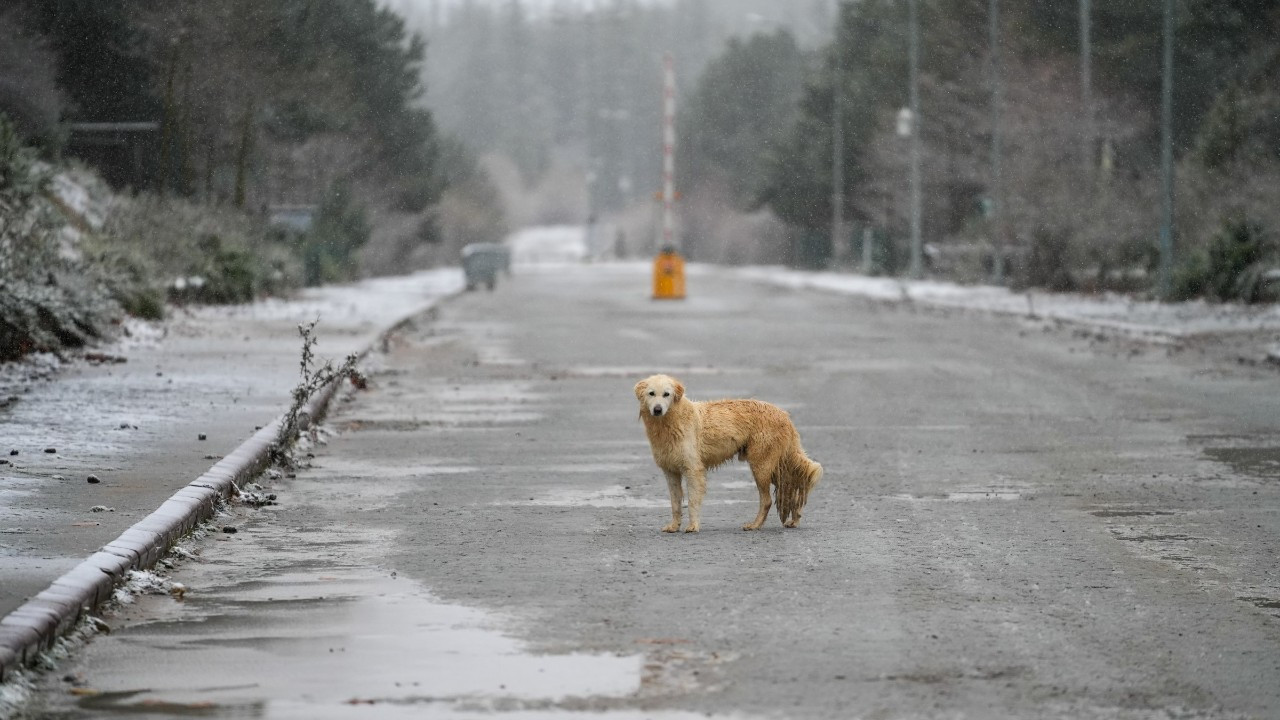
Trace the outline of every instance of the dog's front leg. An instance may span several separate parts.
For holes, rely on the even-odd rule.
[[[688,484],[689,524],[685,529],[685,533],[695,533],[700,531],[700,510],[706,487],[706,468],[698,467],[691,470],[688,474]]]
[[[674,533],[679,531],[682,518],[683,495],[681,474],[677,472],[664,471],[667,479],[672,516],[672,522],[662,528],[662,532]]]

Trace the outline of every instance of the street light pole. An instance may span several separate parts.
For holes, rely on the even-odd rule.
[[[1161,299],[1168,299],[1171,291],[1174,194],[1172,138],[1173,58],[1173,35],[1174,29],[1172,0],[1164,0],[1164,7],[1161,133],[1162,208],[1159,235],[1159,263],[1158,292]]]
[[[662,246],[664,250],[677,247],[675,232],[675,170],[676,118],[676,90],[674,57],[668,52],[663,58],[663,163],[662,168],[663,178],[662,195],[663,203],[662,226]]]
[[[1094,142],[1095,132],[1095,115],[1093,106],[1091,62],[1091,0],[1079,0],[1080,46],[1081,99],[1083,114],[1081,157],[1086,180],[1092,179],[1096,162]]]
[[[843,125],[843,72],[841,36],[842,22],[841,5],[837,5],[837,14],[833,48],[834,55],[832,83],[833,87],[832,139],[833,143],[832,162],[832,217],[831,240],[831,259],[833,267],[840,267],[846,264],[847,246],[844,237],[844,171],[843,162],[844,148]]]
[[[923,277],[923,254],[921,230],[920,143],[922,121],[919,109],[918,76],[919,35],[918,28],[918,0],[909,0],[909,42],[910,106],[912,118],[912,131],[910,139],[911,225],[911,255],[909,271],[911,277],[918,278]]]
[[[1001,116],[1003,91],[999,36],[999,0],[989,0],[989,39],[992,93],[991,102],[991,163],[992,181],[990,211],[990,226],[992,231],[994,252],[992,274],[992,283],[1003,286],[1005,278],[1004,217],[1005,205],[1002,171],[1002,120]]]

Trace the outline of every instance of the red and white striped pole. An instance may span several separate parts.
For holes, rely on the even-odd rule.
[[[675,189],[674,184],[676,130],[675,126],[676,106],[676,91],[674,61],[671,54],[665,54],[663,60],[664,67],[663,78],[663,180],[662,197],[663,201],[662,242],[663,248],[676,248],[675,235]]]

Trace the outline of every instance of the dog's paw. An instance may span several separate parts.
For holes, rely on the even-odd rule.
[[[679,523],[671,523],[661,528],[661,531],[665,533],[674,533],[679,531]]]
[[[783,523],[784,527],[790,528],[794,528],[798,525],[798,520],[794,519],[789,519]]]
[[[747,523],[742,526],[743,531],[751,531],[758,530],[760,526],[756,524],[752,523]]]
[[[686,533],[696,533],[700,531],[700,527],[697,525],[691,525],[686,527],[684,531]]]

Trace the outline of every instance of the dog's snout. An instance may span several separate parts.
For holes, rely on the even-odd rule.
[[[661,416],[664,410],[662,406],[659,405],[652,408],[652,414],[655,416]]]

